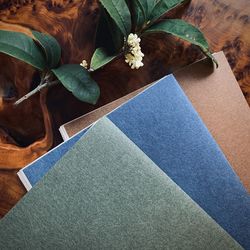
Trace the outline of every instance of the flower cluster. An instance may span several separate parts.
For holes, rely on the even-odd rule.
[[[138,69],[144,65],[142,61],[144,56],[144,55],[141,50],[140,43],[141,39],[136,34],[130,33],[127,40],[127,44],[129,47],[129,51],[125,56],[125,62],[129,64],[129,66],[133,69]]]
[[[79,64],[86,69],[88,69],[88,64],[86,60],[84,60]]]

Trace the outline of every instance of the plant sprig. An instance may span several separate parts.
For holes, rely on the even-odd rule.
[[[133,19],[131,16],[129,21],[123,23],[123,27],[126,26],[126,30],[133,29],[130,27],[135,27],[134,33],[138,35],[138,37],[143,37],[149,34],[154,33],[164,33],[175,36],[199,47],[204,54],[214,62],[218,68],[218,63],[210,51],[208,43],[205,38],[202,32],[196,27],[190,24],[183,20],[179,19],[170,19],[162,20],[162,16],[166,14],[170,11],[177,7],[182,5],[191,0],[129,0],[129,5],[131,9],[130,13],[134,14]],[[127,11],[123,13],[123,6],[119,9],[121,5],[117,4],[117,8],[116,12],[120,14],[120,16],[110,15],[111,21],[116,24],[116,28],[120,31],[122,30],[120,20],[128,20]],[[113,1],[107,0],[100,0],[100,1],[107,13],[106,14],[112,13],[113,5],[114,0]],[[124,54],[128,53],[127,52],[126,47],[127,43],[125,43],[123,49]],[[125,41],[128,41],[128,34],[123,33]],[[114,31],[114,27],[110,32],[113,34],[120,34],[116,31]],[[125,0],[121,0],[117,2],[123,2],[125,5],[126,1]],[[136,22],[131,24],[130,20]],[[129,32],[132,33],[132,30]]]
[[[36,88],[14,103],[17,105],[21,103],[44,88],[52,86],[61,82],[65,88],[72,92],[73,95],[80,100],[91,104],[95,104],[99,98],[100,92],[98,85],[90,76],[89,72],[85,70],[78,64],[59,65],[61,57],[61,47],[55,38],[47,34],[44,34],[37,31],[31,31],[34,37],[32,38],[22,33],[2,30],[0,30],[0,52],[7,54],[31,65],[40,71],[41,81]],[[72,72],[74,72],[74,76],[72,76]],[[71,86],[74,85],[74,88]]]
[[[97,47],[92,57],[89,70],[86,69],[78,64],[72,64],[60,65],[61,57],[61,47],[55,38],[50,35],[36,31],[32,31],[33,37],[27,35],[19,32],[0,30],[0,52],[4,53],[31,65],[39,71],[41,76],[41,80],[37,87],[15,102],[16,106],[43,89],[60,83],[78,99],[91,104],[96,104],[100,95],[100,90],[97,83],[93,80],[89,72],[100,68],[122,56],[132,69],[136,69],[143,66],[143,59],[144,55],[141,50],[140,42],[143,37],[153,33],[164,33],[175,36],[199,47],[204,54],[209,58],[218,66],[217,62],[210,51],[208,43],[202,33],[199,29],[183,20],[177,19],[170,19],[162,20],[162,16],[166,14],[173,9],[191,0],[100,0],[102,11],[102,22],[98,30],[102,34],[109,32],[108,41],[106,35],[104,40],[97,41],[97,44],[102,45]]]

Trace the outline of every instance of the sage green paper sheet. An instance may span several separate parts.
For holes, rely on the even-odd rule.
[[[235,241],[160,169],[106,117],[93,126],[88,132],[56,165],[0,222],[0,249],[109,249],[221,249],[241,249],[240,245]]]

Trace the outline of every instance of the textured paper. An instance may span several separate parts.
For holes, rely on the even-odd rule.
[[[246,248],[250,249],[250,196],[231,167],[224,155],[185,95],[173,76],[169,75],[118,109],[108,115],[109,119],[122,131],[145,153],[196,202],[240,243]]]
[[[114,125],[109,120],[104,118],[89,131],[56,165],[39,184],[32,189],[24,198],[0,223],[0,249],[111,249],[241,249],[241,247],[196,204]]]
[[[218,223],[228,232],[241,244],[246,248],[250,249],[250,197],[246,190],[233,170],[227,160],[198,115],[172,75],[169,75],[108,115],[109,118],[169,176]]]
[[[213,54],[219,63],[219,68],[215,70],[209,65],[209,60],[202,60],[180,70],[174,74],[184,91],[203,120],[209,130],[223,151],[228,160],[249,192],[250,192],[250,109],[235,78],[223,52]],[[99,118],[111,111],[111,108],[117,108],[123,102],[127,101],[129,96],[122,98],[110,104],[63,125],[60,129],[62,136],[67,139],[86,127]]]
[[[215,139],[223,151],[231,165],[234,169],[249,192],[250,194],[250,109],[235,78],[231,69],[223,52],[214,54],[219,63],[219,68],[211,72],[211,68],[208,60],[204,60],[189,66],[175,73],[175,77],[182,87],[184,91],[201,117]]]

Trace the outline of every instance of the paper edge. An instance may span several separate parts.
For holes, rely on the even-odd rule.
[[[66,141],[70,139],[70,138],[66,130],[64,125],[63,125],[59,127],[59,131],[62,137],[63,141]]]
[[[17,174],[22,183],[28,192],[29,191],[32,189],[32,186],[27,177],[24,173],[22,169],[21,170],[17,172]]]

